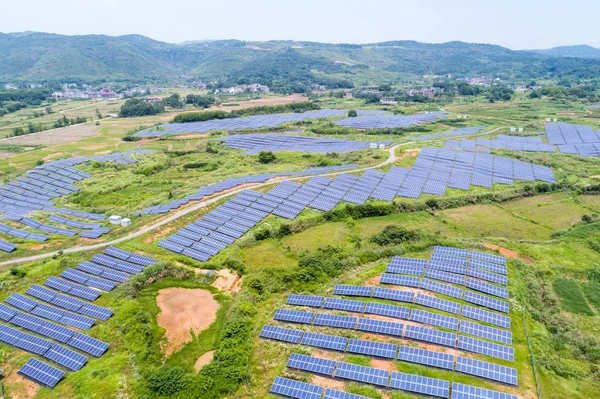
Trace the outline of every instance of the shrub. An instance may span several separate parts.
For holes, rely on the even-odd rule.
[[[396,244],[400,244],[409,241],[413,241],[420,237],[418,233],[414,231],[410,231],[403,227],[395,225],[387,225],[381,232],[374,235],[369,240],[381,246]]]
[[[272,151],[260,151],[258,155],[258,161],[263,164],[273,163],[276,159],[276,157]]]
[[[348,117],[357,117],[357,111],[355,110],[349,110],[348,113]]]
[[[182,367],[173,367],[165,364],[160,367],[149,374],[146,379],[146,384],[148,388],[152,393],[156,393],[161,396],[169,396],[185,389],[188,385],[188,380]]]
[[[25,272],[22,270],[15,267],[12,267],[10,270],[10,275],[18,278],[22,278],[26,276],[26,272]]]

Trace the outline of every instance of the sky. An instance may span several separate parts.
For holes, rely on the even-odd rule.
[[[284,40],[313,41],[331,43],[370,43],[394,40],[413,40],[431,43],[437,43],[458,40],[467,42],[496,44],[513,49],[541,49],[563,45],[588,44],[600,48],[600,25],[597,19],[600,14],[600,0],[503,0],[499,1],[481,0],[361,0],[211,0],[172,0],[166,1],[144,0],[9,0],[3,3],[0,32],[40,31],[69,35],[100,34],[115,36],[127,34],[141,34],[157,40],[173,43],[196,40],[235,39],[250,41]]]

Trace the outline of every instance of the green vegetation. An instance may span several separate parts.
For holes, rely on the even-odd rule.
[[[577,281],[570,279],[565,279],[561,278],[553,281],[553,287],[558,295],[560,296],[564,309],[570,312],[589,316],[593,316],[594,312],[588,306],[582,291]]]
[[[178,123],[197,122],[218,119],[223,119],[240,117],[244,116],[259,115],[282,113],[295,112],[299,113],[307,111],[320,109],[319,105],[313,102],[308,101],[304,102],[299,102],[282,105],[253,107],[235,110],[229,112],[221,111],[213,111],[195,112],[178,114],[172,121],[174,123]]]
[[[125,118],[130,117],[134,117],[154,115],[164,112],[164,103],[149,104],[140,99],[133,98],[127,100],[122,106],[118,115]]]

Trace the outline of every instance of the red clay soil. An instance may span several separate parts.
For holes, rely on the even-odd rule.
[[[522,260],[528,263],[535,263],[535,260],[531,258],[524,256],[520,255],[518,252],[505,248],[499,246],[494,244],[488,243],[484,243],[485,246],[490,249],[498,251],[501,255],[507,258],[517,258]]]

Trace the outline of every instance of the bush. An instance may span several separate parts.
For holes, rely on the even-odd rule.
[[[155,115],[164,112],[164,105],[161,103],[152,104],[148,104],[143,101],[139,99],[132,98],[127,100],[120,109],[119,116],[124,118],[131,117],[142,116]]]
[[[357,111],[355,110],[349,110],[348,113],[348,117],[357,117]]]
[[[375,243],[381,246],[405,243],[403,242],[413,241],[419,238],[419,234],[414,231],[410,231],[403,227],[395,225],[388,225],[379,233],[371,237],[370,241]]]
[[[182,367],[173,367],[165,364],[160,367],[149,374],[146,378],[146,384],[151,393],[155,393],[161,396],[169,396],[185,389],[188,385],[188,379]]]
[[[10,270],[10,275],[18,278],[22,278],[26,276],[26,272],[25,272],[22,270],[15,267],[12,267]]]
[[[274,162],[277,159],[275,155],[272,151],[260,151],[258,155],[258,161],[263,164],[266,164]]]

